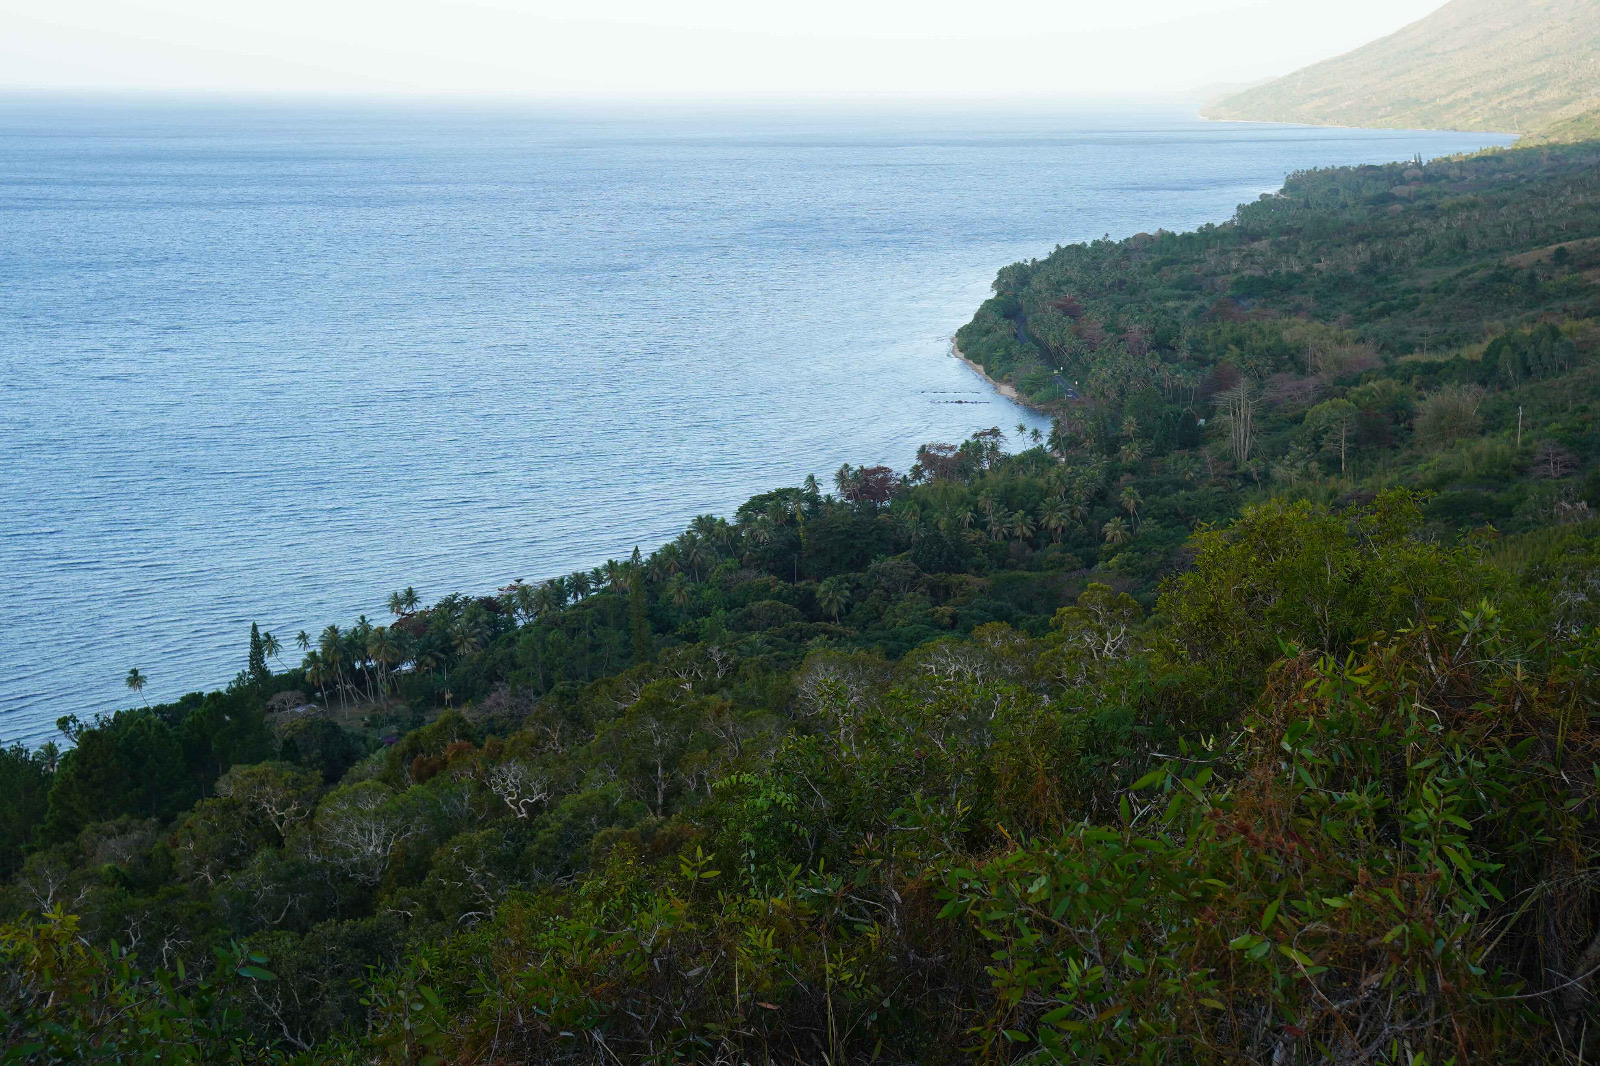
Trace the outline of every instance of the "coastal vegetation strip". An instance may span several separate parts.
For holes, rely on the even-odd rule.
[[[976,373],[994,390],[1007,398],[1017,402],[1027,404],[1015,387],[1003,381],[998,381],[991,377],[982,365],[966,357],[953,339],[950,346],[952,355]]]
[[[230,688],[88,722],[61,720],[72,747],[0,755],[0,1043],[25,1062],[1012,1062],[1575,1062],[1594,1056],[1597,905],[1600,622],[1600,145],[1305,173],[1221,225],[1069,247],[1008,269],[959,339],[959,352],[1058,417],[1050,435],[995,430],[922,448],[911,471],[854,466],[695,521],[673,542],[584,572],[474,596],[394,594],[388,617],[291,637],[253,631]]]

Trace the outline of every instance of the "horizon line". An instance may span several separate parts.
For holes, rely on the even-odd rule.
[[[1055,106],[1088,105],[1193,104],[1219,91],[1214,85],[1169,91],[1096,93],[1027,91],[964,92],[892,91],[766,91],[619,93],[533,91],[500,92],[405,89],[297,88],[176,88],[145,86],[50,86],[0,84],[0,100],[15,99],[235,102],[421,103],[548,104],[700,105],[885,104],[990,104]]]

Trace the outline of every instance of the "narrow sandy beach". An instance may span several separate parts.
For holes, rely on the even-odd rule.
[[[1000,394],[1020,405],[1043,414],[1051,414],[1048,410],[1030,402],[1020,396],[1016,388],[1008,384],[996,381],[988,375],[982,366],[964,356],[953,337],[950,342],[950,350],[952,355],[964,363]]]

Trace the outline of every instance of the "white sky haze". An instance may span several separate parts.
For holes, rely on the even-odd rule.
[[[1246,82],[1280,74],[1387,34],[1443,5],[1443,0],[1013,0],[998,4],[937,0],[592,0],[584,4],[515,0],[0,0],[0,85],[11,89],[527,95],[578,97],[726,97],[890,95],[979,96],[1012,95],[1120,97],[1180,94],[1208,84]]]

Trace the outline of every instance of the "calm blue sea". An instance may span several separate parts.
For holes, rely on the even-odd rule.
[[[149,675],[152,702],[228,681],[243,665],[251,621],[282,636],[382,612],[388,592],[411,583],[428,598],[571,571],[670,537],[699,512],[727,513],[750,494],[852,463],[909,464],[919,443],[1037,419],[995,396],[948,352],[948,338],[982,300],[998,267],[1069,241],[1220,220],[1298,168],[1474,150],[1494,137],[1207,124],[1176,111],[947,108],[854,110],[824,105],[756,110],[131,103],[0,99],[0,741],[43,742],[59,715],[108,711],[133,702],[121,679],[132,665]]]

